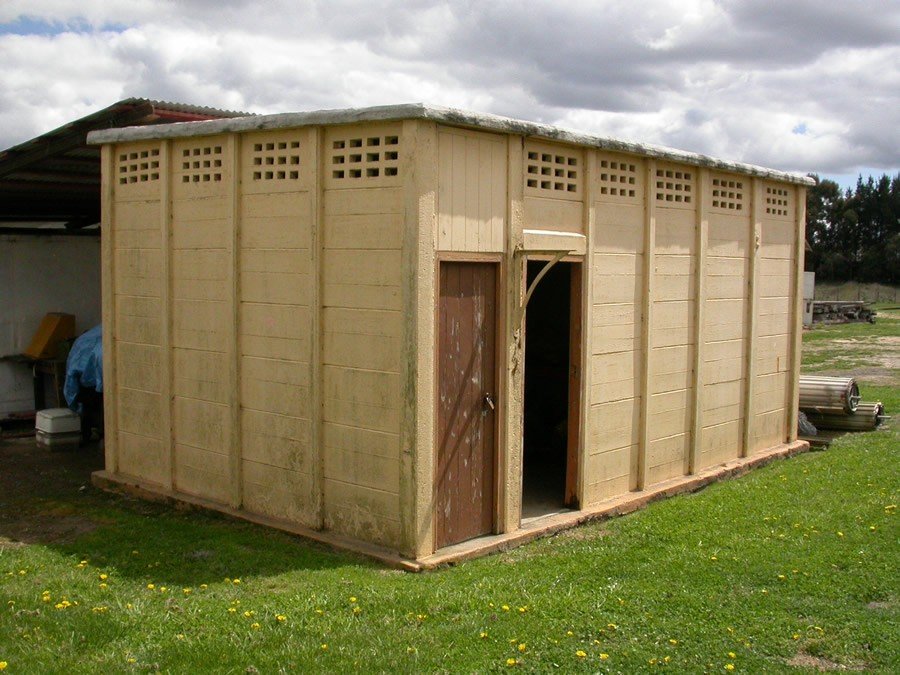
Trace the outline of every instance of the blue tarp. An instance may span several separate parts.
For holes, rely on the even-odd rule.
[[[69,407],[77,412],[80,406],[75,400],[81,387],[94,389],[98,392],[102,392],[102,335],[101,324],[84,333],[75,340],[67,360],[64,390],[64,395]]]

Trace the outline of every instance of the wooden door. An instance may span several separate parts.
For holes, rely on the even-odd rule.
[[[496,449],[495,444],[496,405],[495,366],[497,265],[491,263],[441,262],[440,267],[438,321],[438,440],[435,488],[435,547],[439,548],[492,532],[494,523]]]

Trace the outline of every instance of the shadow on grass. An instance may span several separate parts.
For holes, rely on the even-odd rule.
[[[213,513],[174,508],[133,498],[105,493],[90,485],[90,473],[102,467],[102,452],[96,447],[66,452],[52,452],[36,447],[31,439],[0,441],[0,548],[27,545],[40,545],[96,567],[114,568],[120,577],[165,579],[168,583],[189,586],[220,581],[224,578],[266,576],[292,571],[312,571],[333,569],[347,566],[370,567],[375,564],[359,556],[337,552],[294,536]]]

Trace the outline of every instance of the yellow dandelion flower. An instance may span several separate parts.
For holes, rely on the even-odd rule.
[[[133,607],[132,603],[126,603],[126,608],[128,609],[132,609]]]
[[[587,655],[585,651],[581,650],[577,650],[576,652],[576,656],[579,658],[585,658]]]
[[[198,587],[202,590],[204,590],[208,588],[208,585],[204,583],[205,584],[202,584]]]
[[[354,606],[352,612],[353,610],[353,614],[360,614],[362,611],[360,607],[358,606]]]
[[[780,574],[776,577],[780,580],[784,580],[786,578],[784,574]]]
[[[134,664],[136,661],[136,659],[134,658],[127,658],[126,661],[130,664]]]
[[[238,578],[232,580],[232,584],[235,585],[239,585],[243,582],[240,581],[242,580]]]
[[[166,591],[168,590],[166,586],[161,586],[158,590],[162,593],[168,592]]]
[[[350,596],[349,601],[351,603],[355,603],[357,602],[357,598],[354,596]]]
[[[411,646],[408,646],[407,648],[407,652],[408,654],[412,654],[416,653],[417,649]]]
[[[181,640],[185,640],[185,635],[183,634],[176,634],[176,639]]]
[[[728,671],[733,671],[735,668],[734,664],[730,663],[729,663],[725,665],[725,670]]]
[[[711,561],[716,561],[718,560],[717,556],[713,555],[709,557]]]
[[[248,611],[244,611],[243,616],[247,618],[248,618],[252,617],[255,613],[255,612],[251,610],[246,610]]]
[[[672,645],[676,645],[678,644],[678,640],[674,639],[669,639],[669,643]]]
[[[658,659],[654,657],[654,658],[649,659],[648,662],[651,665],[656,665],[658,661]]]
[[[282,622],[286,621],[286,616],[282,614],[278,614],[277,616],[276,614],[276,619],[278,622]]]
[[[734,652],[728,652],[728,657],[732,659],[735,659],[736,657],[736,653]]]
[[[566,635],[570,637],[575,635],[574,634],[573,631],[569,630],[566,633]]]
[[[517,660],[511,657],[506,660],[506,665],[512,667],[510,666],[514,666],[517,664]]]
[[[665,656],[663,660],[665,663],[669,663],[671,661],[671,657],[667,655],[668,656]]]
[[[522,613],[526,613],[528,610],[528,605],[519,607],[519,612]]]
[[[427,615],[423,614],[418,614],[416,618],[417,618],[418,621],[424,621],[427,617]]]
[[[869,528],[870,531],[874,531],[876,530],[876,526],[875,525],[871,525]]]
[[[108,579],[108,575],[106,573],[102,573],[99,575],[99,579],[102,580],[106,580]]]
[[[505,604],[500,608],[504,611],[509,611],[510,607],[507,605]]]
[[[192,593],[192,589],[190,588],[183,588],[182,590],[184,594],[184,595],[188,595]]]
[[[0,671],[5,670],[8,666],[8,662],[4,661],[0,661]]]
[[[843,537],[844,535],[842,531],[838,531],[837,534],[838,537]]]
[[[97,586],[101,589],[105,589],[109,586],[105,583],[101,583]]]
[[[146,588],[150,590],[154,590],[155,589],[155,585],[152,583],[148,583],[146,587]]]
[[[608,623],[607,626],[610,630],[616,630],[618,626],[616,624],[612,623]]]
[[[526,643],[519,643],[517,647],[518,651],[523,653],[527,650],[527,646]]]
[[[19,570],[19,575],[25,575],[27,573],[26,570],[22,569],[23,570]]]
[[[251,629],[252,627],[255,631],[256,630],[260,629],[260,624],[257,622],[255,622],[251,624]]]
[[[481,631],[479,634],[479,638],[481,639],[485,639],[488,637],[488,633],[485,631]]]
[[[236,613],[237,611],[238,610],[234,607],[229,607],[228,610],[229,613]]]
[[[321,648],[323,651],[327,651],[328,650],[328,646],[327,643],[323,643],[322,645],[321,643]]]
[[[322,609],[321,608],[317,608],[316,607],[315,612],[320,615],[324,613]]]
[[[600,653],[599,656],[600,660],[606,660],[609,658],[609,654],[607,653]]]
[[[794,640],[798,640],[800,637],[801,636],[797,633],[795,633],[792,635],[792,639]]]

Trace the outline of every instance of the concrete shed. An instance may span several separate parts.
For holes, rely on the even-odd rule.
[[[130,485],[386,556],[429,562],[515,541],[549,523],[569,524],[627,503],[801,447],[796,432],[807,177],[667,149],[633,144],[510,119],[417,105],[277,115],[93,132],[91,142],[103,145],[102,249],[107,464],[97,482]]]

